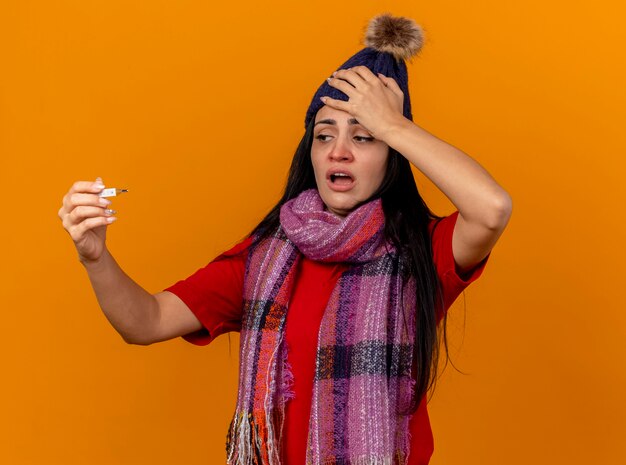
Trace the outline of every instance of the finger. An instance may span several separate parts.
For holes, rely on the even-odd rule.
[[[403,93],[401,89],[397,83],[394,79],[383,75],[379,72],[378,75],[381,80],[385,85],[387,87],[391,90],[398,95],[403,95]]]
[[[72,186],[69,191],[69,193],[80,192],[84,192],[95,193],[99,192],[104,188],[104,184],[102,182],[101,178],[97,178],[96,182],[90,181],[76,181]]]
[[[366,81],[372,83],[374,83],[377,79],[376,75],[367,67],[362,65],[361,65],[353,67],[348,69],[355,73],[361,78]]]
[[[117,211],[102,207],[82,206],[78,206],[71,211],[64,221],[70,225],[77,224],[87,218],[102,216],[111,216]]]
[[[63,226],[68,232],[73,227],[88,218],[92,218],[102,216],[106,217],[111,215],[116,212],[110,209],[106,209],[103,207],[79,206],[61,217]]]
[[[84,235],[87,231],[100,226],[106,226],[117,220],[117,217],[98,217],[87,219],[76,225],[74,225],[68,229],[68,232],[74,241],[76,242],[82,239]]]
[[[345,101],[333,99],[329,97],[321,97],[322,102],[332,108],[341,110],[350,113],[349,110],[349,103]]]
[[[355,87],[349,83],[344,80],[336,78],[328,78],[327,80],[329,84],[333,87],[338,89],[349,97],[351,97]]]
[[[75,193],[97,193],[101,192],[104,187],[101,177],[97,177],[96,182],[86,181],[76,181],[71,187],[66,195],[64,196],[62,204],[63,206],[59,212],[59,216],[63,215],[62,214],[62,209],[66,209],[68,213],[74,206],[71,201],[72,197]]]
[[[342,69],[334,72],[332,77],[346,81],[350,83],[354,88],[366,82],[358,73],[351,69]]]
[[[76,207],[80,205],[101,206],[103,207],[111,204],[111,201],[105,198],[100,197],[96,194],[80,193],[67,193],[63,200],[63,207],[68,214]]]

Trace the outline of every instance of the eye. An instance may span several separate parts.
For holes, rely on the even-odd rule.
[[[319,134],[314,138],[323,142],[324,142],[328,140],[327,138],[329,138],[332,136],[324,134]]]
[[[354,139],[358,141],[356,142],[369,142],[374,141],[374,137],[362,136],[355,136]]]

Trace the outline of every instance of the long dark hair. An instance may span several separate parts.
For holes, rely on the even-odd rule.
[[[440,341],[442,336],[447,356],[446,314],[443,310],[443,299],[440,282],[433,262],[431,240],[428,228],[429,220],[442,218],[432,213],[419,193],[408,160],[390,147],[385,177],[377,191],[363,203],[380,197],[385,215],[385,234],[398,250],[409,258],[409,271],[416,279],[417,296],[414,365],[416,372],[415,395],[409,410],[413,414],[425,393],[434,388],[438,368]],[[310,155],[313,139],[314,118],[312,118],[300,142],[292,160],[284,193],[278,202],[250,234],[257,242],[269,236],[280,226],[280,207],[289,200],[298,196],[302,191],[317,187]],[[438,333],[436,303],[442,313],[442,335]]]

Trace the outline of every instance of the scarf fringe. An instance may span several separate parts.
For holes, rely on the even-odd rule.
[[[281,385],[283,400],[284,401],[290,400],[295,398],[295,393],[293,392],[294,376],[293,378],[292,368],[288,360],[287,356],[286,343],[285,344],[285,350],[283,354],[282,367],[283,367],[282,380],[282,385]]]
[[[408,455],[399,452],[393,457],[379,457],[363,456],[350,459],[336,459],[323,461],[316,465],[403,465],[408,463]],[[314,465],[310,462],[307,462],[307,465]]]
[[[280,465],[280,448],[276,441],[271,422],[278,420],[269,418],[273,415],[263,411],[254,413],[248,412],[237,412],[232,419],[227,436],[226,444],[227,464],[232,465]],[[284,412],[281,407],[280,411],[275,411],[274,416],[284,417]]]

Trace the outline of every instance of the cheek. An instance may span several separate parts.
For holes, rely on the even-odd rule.
[[[370,178],[372,184],[374,188],[378,188],[382,182],[385,176],[387,168],[388,159],[385,157],[382,162],[379,160],[372,164],[371,169],[372,176]]]
[[[311,149],[311,164],[313,165],[313,169],[317,172],[319,168],[320,168],[322,164],[322,160],[324,159],[324,153],[318,148],[317,150],[314,145]]]
[[[310,154],[311,160],[311,164],[312,164],[315,175],[317,178],[319,171],[319,156],[313,151],[311,151],[311,156]]]
[[[372,184],[372,190],[375,191],[382,185],[385,175],[385,171],[381,170],[373,181]]]
[[[313,151],[311,153],[311,163],[313,168],[315,180],[316,180],[316,184],[320,187],[320,183],[322,183],[324,176],[323,169],[322,165],[320,161],[320,156]]]

